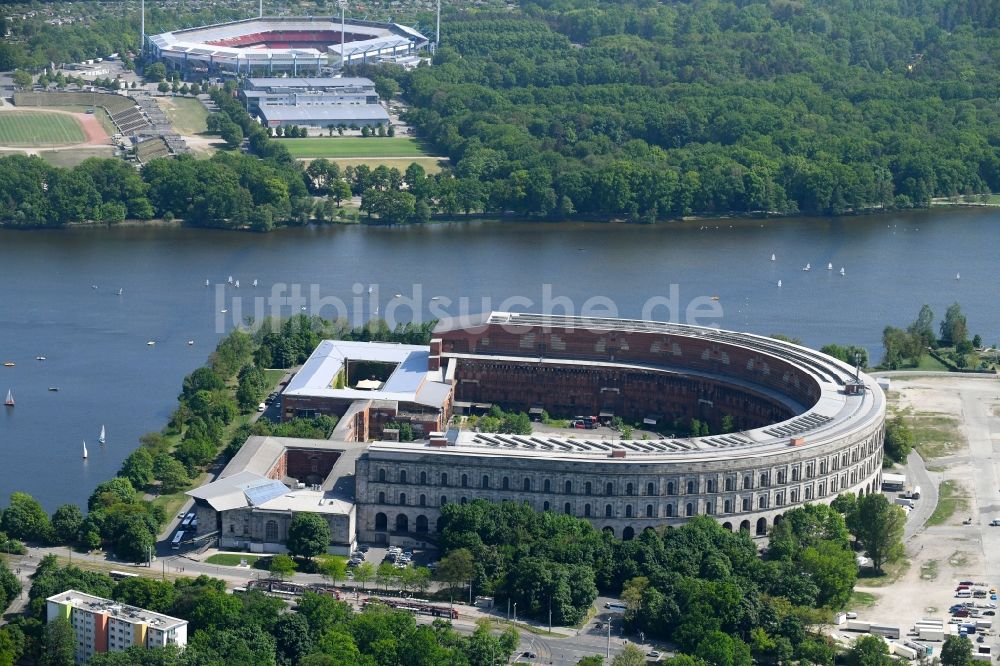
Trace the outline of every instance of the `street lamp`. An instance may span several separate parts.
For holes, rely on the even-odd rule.
[[[513,622],[516,623],[516,612],[517,602],[514,602],[513,607]]]

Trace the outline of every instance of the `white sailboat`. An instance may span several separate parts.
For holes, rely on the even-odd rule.
[[[833,266],[832,263],[828,263],[827,270],[833,270]]]
[[[102,425],[101,428],[100,434],[98,439],[99,443],[103,445],[104,444],[106,443],[106,430],[104,425]]]
[[[256,279],[254,279],[252,283],[252,287],[256,288],[258,285],[258,280]]]
[[[123,288],[119,288],[119,289],[117,293],[118,296],[122,296],[123,294]]]
[[[371,286],[369,286],[367,290],[368,295],[369,294],[373,293],[373,287]]]
[[[844,276],[846,274],[845,269],[844,267],[841,267],[839,272],[841,276]]]
[[[83,456],[82,454],[83,459],[87,459],[88,457],[88,453],[86,443],[87,442],[83,441]]]
[[[231,275],[229,275],[227,282],[230,284],[234,283],[233,282],[233,276]]]
[[[236,280],[234,284],[234,287],[238,289],[239,287],[240,289],[240,281],[238,280]]]
[[[777,287],[782,287],[782,280],[779,279],[777,282]]]
[[[12,408],[15,404],[11,389],[9,389],[5,401],[5,405]]]
[[[804,271],[810,271],[811,269],[811,265],[812,264],[808,263],[801,269]]]
[[[209,279],[206,279],[204,283],[205,288],[210,286],[210,282]]]
[[[773,262],[776,261],[776,255],[773,253],[772,252],[770,260]]]
[[[960,273],[956,273],[955,280],[960,280]]]

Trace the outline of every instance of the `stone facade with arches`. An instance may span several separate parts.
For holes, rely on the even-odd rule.
[[[372,542],[433,540],[442,504],[476,500],[528,502],[536,510],[561,512],[588,519],[596,527],[628,539],[645,529],[678,526],[695,515],[710,515],[727,527],[763,536],[788,509],[810,502],[829,502],[842,492],[861,494],[880,491],[885,411],[884,396],[874,380],[843,363],[815,351],[770,338],[666,323],[493,313],[480,322],[458,326],[444,322],[431,342],[431,363],[455,364],[456,402],[494,403],[523,410],[540,405],[553,412],[610,413],[649,423],[668,415],[702,419],[717,430],[726,415],[739,424],[736,432],[705,437],[623,441],[581,430],[570,436],[515,436],[456,431],[411,444],[375,442],[357,462],[355,486],[359,540]]]

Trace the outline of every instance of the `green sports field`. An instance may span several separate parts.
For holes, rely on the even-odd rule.
[[[82,143],[86,140],[86,136],[78,122],[71,116],[57,113],[12,111],[0,113],[0,146],[27,146],[34,147]]]
[[[411,138],[393,137],[311,137],[307,138],[277,139],[278,143],[287,147],[294,158],[335,158],[396,157],[419,157],[427,154],[421,147],[417,141]]]

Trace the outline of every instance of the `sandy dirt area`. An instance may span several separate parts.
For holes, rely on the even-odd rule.
[[[1000,580],[1000,527],[992,527],[989,522],[1000,517],[1000,403],[1000,382],[996,377],[950,376],[916,376],[907,378],[893,377],[890,405],[919,414],[945,415],[958,419],[961,439],[939,457],[924,461],[912,455],[906,470],[908,485],[937,486],[944,481],[950,481],[963,489],[969,507],[960,509],[949,519],[938,525],[907,524],[906,569],[893,583],[879,586],[866,585],[865,579],[859,580],[856,590],[873,594],[878,599],[870,608],[857,608],[859,619],[900,627],[905,635],[920,618],[936,618],[948,623],[950,606],[960,601],[955,596],[957,581],[968,580],[996,585]],[[908,520],[923,522],[930,516],[933,506],[910,512]],[[995,628],[988,639],[996,653],[998,645]],[[938,653],[941,644],[935,644],[934,655]],[[935,502],[924,493],[922,500]],[[971,516],[971,525],[962,523]]]

